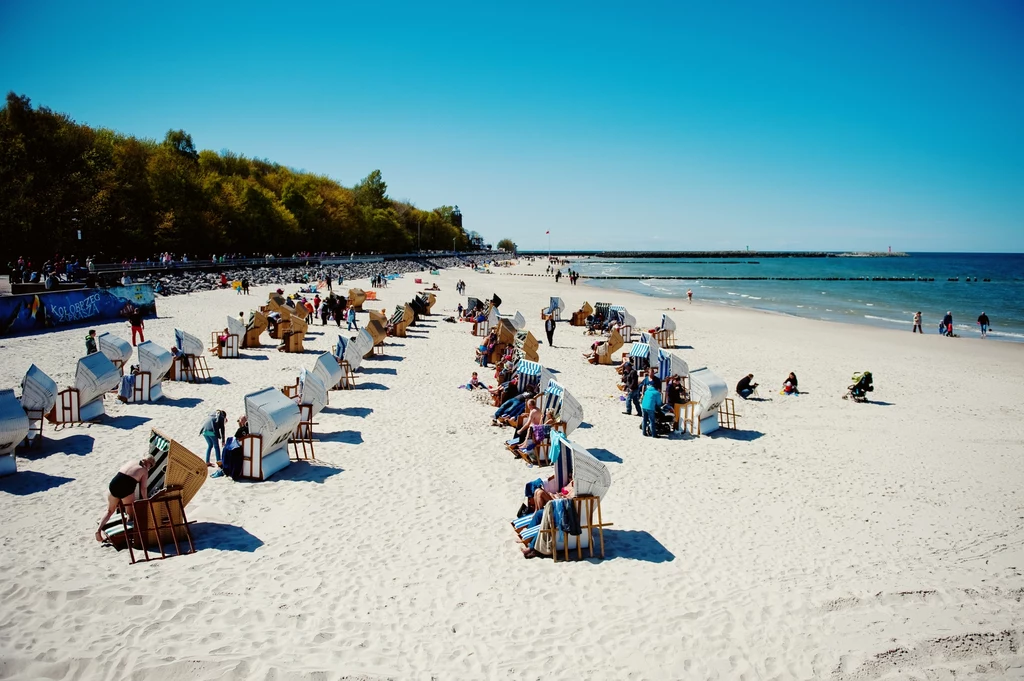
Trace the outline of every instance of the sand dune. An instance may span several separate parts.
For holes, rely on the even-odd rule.
[[[901,679],[1024,678],[1024,512],[1022,456],[1024,410],[1015,396],[1024,382],[1024,346],[887,331],[616,293],[535,276],[541,263],[487,273],[442,271],[435,315],[365,365],[354,391],[331,392],[331,404],[318,418],[317,461],[294,463],[265,483],[209,479],[188,510],[199,550],[194,555],[130,567],[127,553],[100,546],[92,536],[105,502],[105,485],[121,463],[144,452],[150,427],[162,429],[202,456],[201,420],[209,409],[224,408],[233,424],[247,391],[288,383],[336,340],[337,327],[311,325],[303,356],[247,349],[240,360],[209,359],[215,384],[166,383],[164,403],[124,405],[108,398],[106,418],[91,426],[48,431],[43,452],[19,458],[19,474],[0,480],[0,679],[367,679],[400,678]],[[501,295],[506,315],[521,309],[536,337],[544,337],[538,310],[555,293],[572,309],[599,300],[626,305],[644,327],[656,325],[664,308],[676,307],[678,353],[692,368],[710,366],[731,384],[750,371],[762,382],[761,400],[740,403],[740,430],[698,438],[651,441],[640,436],[638,418],[624,416],[612,368],[587,365],[579,356],[592,340],[565,323],[557,325],[554,348],[541,344],[540,358],[584,405],[586,423],[572,436],[606,462],[614,480],[604,503],[607,560],[566,564],[520,558],[510,527],[524,483],[545,473],[509,456],[479,394],[457,389],[475,369],[469,325],[441,321],[459,303],[453,284],[463,277],[472,296]],[[205,339],[229,316],[263,303],[269,288],[245,298],[226,291],[162,299],[145,337],[169,347],[176,326]],[[0,387],[15,387],[32,361],[65,387],[83,350],[84,328],[0,340]],[[840,400],[854,370],[874,371],[873,405]],[[408,275],[378,293],[389,310],[420,289]],[[804,395],[789,399],[776,393],[788,371],[797,372]],[[128,338],[124,323],[96,327]]]

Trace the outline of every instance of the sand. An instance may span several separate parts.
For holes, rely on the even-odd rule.
[[[405,338],[392,340],[384,357],[367,361],[355,391],[331,392],[331,406],[318,417],[317,461],[294,463],[266,483],[209,479],[188,509],[199,551],[193,555],[131,566],[126,555],[93,540],[109,479],[123,462],[144,453],[150,427],[159,427],[201,455],[206,451],[198,427],[207,410],[224,408],[232,425],[247,391],[289,383],[337,338],[336,327],[312,327],[303,356],[249,349],[239,360],[210,359],[216,384],[166,383],[164,403],[124,405],[108,397],[106,418],[92,426],[48,431],[44,452],[19,458],[19,474],[0,480],[0,679],[540,679],[905,679],[1024,678],[1024,496],[1022,489],[1024,345],[890,331],[604,291],[536,276],[540,262],[487,274],[454,269],[426,279],[442,286],[435,312],[447,314],[459,303],[453,283],[463,277],[472,296],[501,295],[506,315],[521,309],[538,339],[544,336],[538,311],[554,293],[571,309],[599,300],[626,305],[644,327],[655,326],[664,308],[677,308],[679,355],[693,368],[709,365],[731,385],[749,371],[762,383],[762,401],[740,402],[740,431],[656,442],[640,436],[638,417],[625,417],[612,368],[587,365],[579,355],[593,340],[563,322],[539,355],[584,406],[585,424],[572,437],[607,462],[613,481],[604,504],[607,559],[567,563],[522,559],[509,526],[526,482],[547,473],[508,456],[481,396],[458,388],[475,368],[468,324],[446,324],[438,314]],[[247,298],[221,291],[158,300],[159,319],[147,321],[146,337],[169,347],[176,326],[205,338],[229,316],[263,303],[269,288],[258,288]],[[0,386],[16,387],[32,361],[66,387],[82,351],[83,328],[0,340]],[[874,404],[854,404],[841,399],[852,373],[866,368],[875,374]],[[420,289],[408,275],[379,294],[389,309]],[[792,399],[776,393],[788,371],[797,372],[804,395]],[[128,337],[124,323],[96,327]]]

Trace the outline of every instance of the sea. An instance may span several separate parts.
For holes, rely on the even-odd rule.
[[[588,286],[630,291],[656,297],[684,298],[688,289],[692,290],[695,300],[809,318],[876,326],[911,331],[914,312],[921,311],[925,334],[938,334],[938,325],[947,311],[953,314],[955,334],[965,337],[980,337],[977,317],[984,311],[991,321],[990,340],[1024,342],[1024,254],[936,253],[910,253],[904,256],[779,257],[736,257],[606,258],[598,256],[574,260],[571,267],[588,279]]]

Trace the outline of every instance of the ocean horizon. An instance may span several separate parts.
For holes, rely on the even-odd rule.
[[[912,252],[896,257],[757,257],[761,254],[751,251],[749,259],[731,251],[728,257],[712,257],[703,252],[700,257],[615,257],[597,256],[573,260],[571,267],[585,277],[590,287],[629,291],[655,297],[685,298],[688,289],[693,291],[695,300],[795,316],[911,331],[914,312],[921,311],[925,334],[935,334],[947,310],[953,314],[955,333],[963,337],[980,337],[977,317],[984,311],[992,322],[989,339],[1024,343],[1024,253],[934,253]]]

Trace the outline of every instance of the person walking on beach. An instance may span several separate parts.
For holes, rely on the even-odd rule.
[[[978,318],[977,323],[979,324],[982,338],[986,338],[988,330],[990,323],[989,319],[984,310]]]
[[[348,308],[347,315],[347,330],[351,331],[354,330],[358,330],[357,322],[356,317],[356,312],[354,306]]]
[[[688,303],[692,304],[693,293],[691,289],[688,289],[686,294],[688,299]]]
[[[147,496],[148,476],[149,472],[156,464],[155,457],[149,455],[140,460],[129,462],[122,466],[108,485],[108,507],[100,522],[95,535],[96,540],[102,542],[109,538],[101,530],[116,510],[120,501],[129,509],[134,505],[136,488],[140,490],[140,500],[145,500]]]
[[[132,345],[137,346],[136,340],[137,336],[143,342],[145,342],[144,333],[144,321],[141,313],[136,306],[129,315],[129,322],[131,327],[132,337]]]
[[[953,319],[951,311],[947,311],[947,312],[942,321],[944,329],[945,336],[949,337],[953,337]]]
[[[912,333],[917,332],[923,334],[922,319],[920,310],[914,314],[913,319],[913,326]]]
[[[553,314],[546,316],[545,323],[545,330],[548,341],[549,346],[553,348],[553,337],[555,330],[555,326],[556,324],[553,318]]]
[[[96,329],[90,329],[85,339],[86,350],[88,355],[98,352],[96,332]]]

